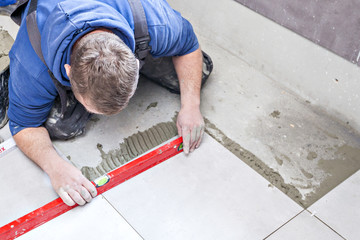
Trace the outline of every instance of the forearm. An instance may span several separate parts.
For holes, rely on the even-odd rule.
[[[204,121],[200,109],[200,94],[202,75],[202,51],[199,49],[187,55],[173,58],[174,65],[179,79],[181,99],[181,108],[177,120],[177,126],[179,135],[183,137],[184,149],[185,154],[191,152],[200,145],[204,129]]]
[[[178,77],[180,86],[181,98],[181,107],[198,107],[199,109],[200,103],[200,94],[202,74],[202,53],[199,47],[199,49],[189,54],[183,56],[173,57],[173,61]]]
[[[48,133],[44,127],[40,127],[36,128],[27,128],[21,131],[14,136],[14,139],[17,145],[22,152],[44,170],[48,175],[52,173],[56,167],[55,165],[59,162],[64,161],[57,153],[53,146]]]
[[[46,129],[42,127],[36,128],[28,128],[21,131],[14,136],[14,139],[19,147],[25,154],[27,156],[39,166],[49,175],[52,185],[66,205],[72,206],[76,203],[82,205],[89,201],[98,194],[93,184],[82,175],[81,171],[68,162],[61,158],[56,151],[53,146],[48,133]]]

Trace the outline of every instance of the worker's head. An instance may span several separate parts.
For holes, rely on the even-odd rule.
[[[98,30],[85,35],[73,46],[71,57],[71,66],[65,65],[66,71],[70,79],[71,86],[75,96],[90,112],[101,114],[110,115],[118,113],[126,107],[130,99],[133,95],[136,89],[139,75],[139,66],[138,61],[129,47],[116,35],[110,32],[102,30]]]

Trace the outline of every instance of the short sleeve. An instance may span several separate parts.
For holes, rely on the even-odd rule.
[[[8,113],[10,130],[12,135],[14,135],[25,128],[41,126],[46,120],[52,107],[54,100],[57,95],[56,88],[46,70],[42,71],[39,76],[35,77],[28,73],[17,60],[14,56],[10,56],[11,61],[10,66],[10,71],[18,74],[11,75],[9,81],[9,106]]]
[[[199,43],[192,26],[190,22],[181,16],[181,14],[169,7],[163,9],[165,10],[164,19],[162,19],[162,25],[150,25],[149,28],[150,37],[151,37],[150,45],[152,48],[151,53],[154,57],[173,56],[180,56],[188,54],[198,49],[199,47]]]

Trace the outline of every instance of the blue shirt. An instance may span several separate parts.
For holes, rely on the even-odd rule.
[[[0,0],[0,7],[9,5],[17,3],[16,2],[16,0]]]
[[[70,64],[70,55],[72,47],[76,40],[88,32],[100,27],[110,29],[124,41],[130,49],[135,50],[134,29],[134,23],[131,10],[127,0],[108,0],[66,0],[62,1],[56,0],[38,0],[37,21],[41,37],[41,46],[46,64],[60,83],[65,86],[71,86],[63,64]],[[25,128],[41,126],[46,120],[57,95],[57,91],[48,73],[47,68],[36,54],[32,47],[27,33],[25,17],[24,17],[14,44],[9,54],[10,60],[9,99],[9,107],[8,111],[10,130],[13,135]],[[185,55],[199,49],[199,44],[190,23],[180,15],[178,11],[173,10],[165,0],[141,0],[146,16],[150,38],[151,55],[156,57]],[[29,4],[22,15],[26,16]]]

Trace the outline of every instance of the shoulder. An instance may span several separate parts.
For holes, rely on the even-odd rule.
[[[143,0],[140,2],[142,2],[147,20],[148,25],[151,26],[155,26],[159,25],[164,26],[171,26],[177,23],[175,21],[181,17],[180,13],[174,10],[166,1],[162,0]]]
[[[13,49],[9,52],[10,62],[10,72],[11,72],[9,84],[9,88],[10,100],[14,100],[17,102],[24,102],[21,105],[37,106],[33,102],[41,102],[42,98],[47,100],[55,98],[57,92],[55,86],[50,77],[45,66],[41,67],[38,66],[42,64],[33,64],[37,61],[34,59],[28,62],[26,61],[21,61],[14,53]]]

